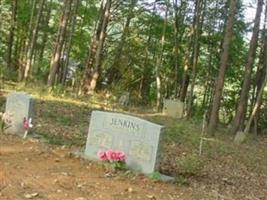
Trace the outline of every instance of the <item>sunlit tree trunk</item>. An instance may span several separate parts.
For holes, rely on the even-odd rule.
[[[27,33],[25,36],[25,43],[24,47],[21,52],[19,66],[18,81],[22,81],[24,77],[26,63],[27,61],[27,53],[30,47],[30,43],[32,35],[32,31],[34,26],[35,17],[36,17],[37,4],[37,0],[34,0],[30,2],[31,8],[30,20],[28,24],[28,28]]]
[[[258,112],[262,102],[262,97],[264,89],[266,84],[267,78],[266,74],[265,72],[265,76],[259,91],[258,92],[255,104],[254,105],[253,110],[250,116],[245,128],[244,133],[248,133],[249,132],[252,121],[255,117],[257,113]],[[265,61],[265,69],[267,63]],[[267,54],[265,54],[266,55],[267,57]]]
[[[181,85],[179,92],[179,99],[183,102],[184,102],[186,97],[189,84],[189,54],[191,53],[189,53],[191,49],[192,38],[190,35],[189,40],[189,47],[187,51],[186,49],[185,58],[186,56],[185,62],[183,67],[183,71]],[[186,15],[186,9],[188,5],[188,2],[185,0],[183,1],[181,1],[181,5],[179,9],[179,13],[178,18],[180,22],[179,25],[180,29],[182,29],[183,30],[179,31],[179,40],[177,41],[181,42],[185,31],[184,22]]]
[[[228,19],[227,19],[225,31],[223,43],[220,58],[220,63],[219,72],[215,86],[215,92],[213,98],[212,105],[207,132],[210,134],[214,134],[218,121],[219,117],[218,115],[219,113],[220,105],[224,83],[224,79],[226,70],[228,63],[230,44],[233,33],[233,26],[234,22],[237,3],[237,0],[231,0],[228,15]]]
[[[78,10],[80,2],[80,0],[74,0],[74,9],[71,15],[70,30],[68,35],[68,39],[66,44],[66,48],[64,52],[65,52],[66,59],[64,63],[63,62],[63,67],[62,69],[63,71],[61,79],[61,83],[63,84],[65,83],[68,70],[69,60],[72,44],[73,35],[75,30],[77,15]]]
[[[60,59],[63,45],[65,41],[65,37],[67,28],[68,20],[69,20],[72,2],[72,0],[65,0],[64,3],[63,13],[60,21],[57,39],[52,56],[51,60],[50,69],[47,85],[49,86],[53,86],[54,82],[55,82],[56,74],[59,68],[60,63]]]
[[[267,73],[267,28],[266,30],[267,24],[267,3],[265,6],[265,12],[264,27],[262,31],[262,39],[261,37],[262,45],[261,52],[260,56],[257,70],[256,75],[255,87],[256,95],[256,99],[254,103],[253,105],[252,103],[253,108],[248,121],[245,128],[244,132],[247,133],[250,129],[253,121],[254,132],[257,134],[258,130],[258,122],[260,115],[260,108],[262,104],[263,95],[264,89],[266,85]]]
[[[192,29],[193,39],[193,49],[192,56],[190,60],[190,64],[192,67],[192,72],[191,85],[188,99],[187,114],[187,118],[189,118],[192,116],[193,102],[194,99],[193,99],[195,83],[196,79],[196,71],[198,63],[199,51],[199,39],[201,27],[201,21],[200,23],[202,9],[203,1],[204,0],[195,0],[195,7],[193,25]]]
[[[48,28],[49,21],[51,17],[52,5],[52,0],[50,0],[46,5],[46,13],[44,17],[43,16],[42,27],[39,27],[43,30],[40,44],[40,49],[38,53],[39,54],[37,60],[38,58],[38,65],[35,71],[36,74],[38,74],[40,67],[44,58],[44,54],[46,45],[48,40],[48,31],[46,31]]]
[[[29,44],[30,44],[28,50],[27,48],[26,60],[26,64],[24,74],[24,80],[27,81],[32,64],[32,60],[35,48],[35,46],[38,35],[40,20],[43,12],[43,8],[45,3],[45,0],[41,0],[39,7],[39,8],[36,21],[33,27],[32,34]]]
[[[106,36],[106,31],[108,24],[110,15],[111,5],[112,4],[111,0],[106,0],[105,5],[102,4],[101,9],[100,9],[102,13],[100,16],[97,29],[94,38],[93,36],[93,40],[91,43],[90,53],[88,58],[87,61],[85,75],[83,82],[83,90],[85,94],[91,92],[92,92],[96,89],[97,81],[99,77],[99,73],[101,62],[102,52]]]
[[[257,8],[254,26],[251,40],[250,41],[249,48],[246,65],[245,67],[245,71],[243,83],[240,98],[238,104],[237,110],[235,116],[233,120],[232,126],[231,133],[234,134],[238,131],[240,131],[243,129],[245,117],[246,115],[247,106],[248,96],[250,89],[251,76],[252,72],[253,64],[255,59],[255,55],[256,51],[259,32],[260,22],[263,4],[263,0],[258,0]]]
[[[160,72],[162,63],[162,61],[164,50],[165,39],[166,31],[168,17],[169,7],[169,1],[166,1],[166,8],[164,20],[162,35],[161,40],[160,49],[159,53],[157,57],[155,69],[156,73],[156,91],[157,97],[156,102],[157,110],[160,111],[161,109],[162,97],[161,80],[161,76]]]

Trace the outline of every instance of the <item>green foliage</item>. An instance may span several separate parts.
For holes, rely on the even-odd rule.
[[[57,120],[58,122],[65,126],[70,126],[72,121],[72,118],[68,116],[60,116],[62,117],[58,117]]]
[[[114,170],[121,170],[126,171],[128,169],[125,162],[119,161],[113,161],[109,163]]]
[[[186,179],[186,177],[182,175],[178,175],[175,179],[175,183],[179,185],[184,185],[188,186],[189,185],[189,181],[187,177]]]
[[[167,127],[166,130],[165,134],[165,138],[168,143],[185,144],[190,145],[194,147],[197,147],[199,143],[199,140],[201,131],[200,126],[201,128],[201,124],[196,122],[183,120],[179,120],[181,121],[177,121],[171,124],[171,126]]]
[[[51,94],[55,96],[64,96],[65,90],[65,86],[61,84],[58,84],[54,86],[51,90]]]
[[[157,57],[160,51],[164,20],[164,13],[168,7],[168,11],[164,46],[160,69],[161,89],[163,98],[178,97],[175,93],[181,89],[184,70],[188,66],[189,83],[192,79],[192,68],[191,64],[193,43],[192,32],[194,17],[194,1],[178,1],[177,7],[174,1],[128,1],[119,0],[112,3],[112,13],[105,36],[105,41],[101,59],[98,85],[98,90],[123,91],[130,91],[135,104],[143,104],[154,105],[156,97],[156,73],[155,69]],[[222,42],[224,35],[225,23],[228,15],[229,1],[223,0],[204,0],[202,8],[204,15],[201,19],[201,29],[198,44],[199,52],[195,90],[194,115],[199,118],[210,106],[216,76],[218,72]],[[77,12],[74,17],[76,21],[73,34],[69,23],[65,37],[64,52],[60,52],[62,57],[66,54],[66,48],[71,34],[71,46],[69,54],[69,63],[79,63],[79,68],[74,73],[72,79],[67,81],[63,86],[57,82],[51,93],[56,97],[65,94],[66,90],[79,93],[86,66],[87,57],[91,49],[87,48],[94,38],[100,14],[100,1],[92,0],[80,0]],[[12,50],[12,66],[6,66],[6,54],[8,46],[8,39],[11,31],[12,1],[5,1],[0,2],[0,60],[1,72],[6,80],[17,80],[19,72],[23,66],[34,23],[30,24],[32,12],[35,20],[39,6],[39,0],[33,13],[33,1],[18,1],[17,12]],[[248,42],[245,38],[249,27],[243,12],[245,8],[242,1],[238,1],[233,39],[231,43],[230,53],[227,72],[226,70],[224,93],[221,105],[220,116],[220,121],[227,124],[231,121],[235,110],[241,83],[247,54]],[[33,66],[31,71],[30,82],[38,82],[47,83],[51,59],[57,38],[57,32],[60,25],[60,17],[64,8],[63,1],[57,0],[53,1],[46,1],[42,15],[32,62]],[[183,137],[187,135],[181,127],[174,127],[179,131],[171,130],[170,137],[179,133]],[[177,56],[175,50],[175,43],[177,43]],[[62,58],[60,64],[60,69],[63,65]],[[128,20],[130,26],[126,26]],[[174,30],[175,24],[178,29]]]
[[[149,174],[149,178],[154,181],[159,182],[157,181],[161,181],[161,176],[160,172],[156,171],[156,172],[151,173],[153,174]]]

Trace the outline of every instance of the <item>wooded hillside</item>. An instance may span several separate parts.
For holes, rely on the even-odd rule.
[[[233,135],[239,131],[260,133],[266,132],[267,122],[267,94],[266,90],[267,48],[267,2],[263,0],[254,1],[242,0],[112,0],[0,0],[0,67],[1,83],[11,81],[20,82],[28,86],[35,84],[45,85],[52,90],[79,95],[92,95],[96,92],[108,91],[119,95],[126,91],[130,93],[131,102],[135,105],[152,105],[160,111],[162,107],[163,99],[177,99],[185,103],[185,117],[189,118],[207,116],[208,125],[207,130],[210,134],[214,134],[219,123],[229,125]],[[249,17],[253,18],[252,22]]]

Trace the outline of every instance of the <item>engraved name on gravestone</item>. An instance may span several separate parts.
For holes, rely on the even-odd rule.
[[[119,150],[125,152],[127,156],[126,163],[129,168],[135,170],[140,171],[146,174],[152,173],[158,169],[159,161],[159,146],[161,134],[163,126],[158,125],[142,119],[124,114],[108,112],[97,111],[93,111],[91,117],[87,141],[86,145],[85,156],[89,158],[98,159],[97,154],[98,150],[109,150],[107,149]]]
[[[24,134],[23,122],[24,116],[26,119],[33,118],[34,106],[34,102],[33,98],[29,95],[25,93],[21,92],[15,92],[10,94],[7,98],[5,111],[12,114],[12,123],[11,127],[7,129],[7,132],[10,133],[20,134]]]

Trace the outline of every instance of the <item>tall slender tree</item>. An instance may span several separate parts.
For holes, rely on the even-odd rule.
[[[247,57],[247,61],[245,67],[245,73],[240,96],[237,109],[232,125],[231,133],[234,134],[238,131],[241,131],[243,128],[246,115],[247,106],[248,96],[250,89],[251,76],[252,72],[253,65],[255,58],[256,51],[258,39],[260,24],[261,15],[263,6],[263,0],[258,0],[256,13],[252,35],[249,46],[249,49]]]
[[[200,46],[199,43],[199,39],[201,31],[201,23],[200,18],[201,20],[203,12],[202,10],[203,0],[195,0],[195,6],[193,23],[192,30],[193,43],[192,44],[192,54],[190,60],[190,64],[192,67],[192,72],[191,85],[188,100],[187,113],[187,117],[190,118],[192,114],[193,100],[194,90],[195,86],[198,61],[199,54],[199,50]]]
[[[37,74],[39,71],[40,66],[39,65],[43,62],[44,58],[45,47],[46,47],[48,40],[48,33],[50,32],[46,31],[49,29],[49,21],[51,17],[52,7],[52,0],[51,0],[45,4],[45,14],[43,16],[41,25],[43,26],[39,27],[42,29],[42,35],[40,41],[40,46],[38,54],[39,54],[37,60],[38,58],[38,66],[35,72]]]
[[[63,13],[60,22],[57,38],[51,60],[50,66],[50,70],[47,83],[49,87],[50,86],[53,86],[54,82],[55,82],[56,74],[60,66],[60,61],[62,49],[63,45],[64,45],[67,26],[70,15],[72,3],[73,0],[65,0],[64,2]]]
[[[124,49],[125,42],[129,33],[129,30],[131,21],[134,17],[134,9],[138,1],[139,0],[130,0],[130,3],[127,18],[126,16],[126,21],[123,28],[122,35],[118,43],[115,54],[113,63],[112,64],[108,73],[108,83],[110,86],[113,82],[115,80],[121,77],[121,73],[119,69],[121,60],[122,53]]]
[[[260,115],[260,110],[262,103],[263,95],[267,80],[267,29],[267,3],[265,6],[265,10],[264,27],[262,31],[261,45],[261,49],[259,61],[256,74],[256,80],[254,86],[256,87],[255,91],[256,95],[256,100],[255,100],[253,108],[244,130],[245,133],[249,133],[250,129],[253,121],[254,131],[256,134],[258,131],[258,122]]]
[[[12,10],[11,23],[8,39],[8,41],[7,56],[6,61],[7,67],[10,68],[11,66],[12,55],[12,51],[14,40],[14,35],[16,22],[17,10],[17,0],[12,0]]]
[[[164,21],[162,33],[160,47],[156,61],[155,67],[156,75],[156,91],[157,97],[156,102],[157,110],[160,111],[161,107],[162,100],[161,77],[161,72],[160,74],[162,62],[164,50],[165,41],[166,29],[168,20],[169,6],[169,0],[166,0],[165,3],[166,4],[165,13]]]
[[[70,24],[69,29],[70,29],[68,33],[67,42],[65,43],[65,47],[63,53],[65,57],[65,58],[62,69],[61,82],[63,84],[65,83],[68,71],[69,59],[72,46],[73,37],[75,30],[77,18],[77,14],[80,3],[80,0],[73,0],[74,2],[74,9],[72,9]]]
[[[96,89],[97,83],[99,77],[101,62],[101,58],[105,40],[106,36],[106,32],[110,16],[112,1],[113,0],[105,0],[107,1],[102,1],[102,5],[100,9],[101,14],[100,15],[98,24],[95,35],[94,34],[93,39],[90,46],[90,53],[87,60],[85,75],[83,81],[83,89],[84,93],[88,93],[92,92]]]
[[[32,58],[34,53],[36,42],[38,35],[40,20],[43,13],[44,3],[45,5],[45,0],[41,0],[38,11],[36,20],[34,26],[33,25],[32,35],[29,42],[29,48],[27,49],[26,58],[26,64],[24,74],[24,78],[23,76],[24,81],[27,81],[32,64]]]
[[[208,127],[207,131],[209,134],[213,134],[215,130],[217,125],[221,99],[224,85],[225,74],[228,63],[229,57],[229,53],[230,45],[233,33],[233,28],[236,10],[237,4],[237,0],[231,0],[230,2],[230,6],[228,14],[228,18],[226,24],[223,42],[220,58],[220,62],[219,73],[216,82],[215,87],[215,91],[211,107],[211,111],[209,119]]]

